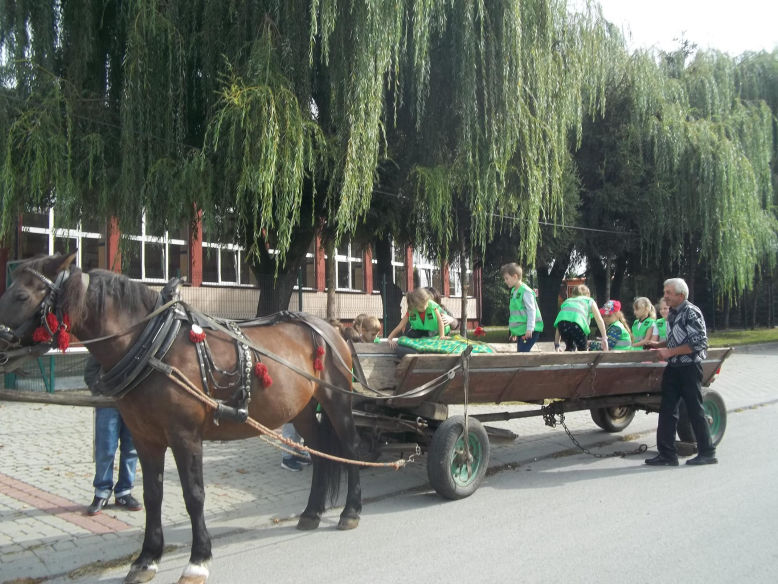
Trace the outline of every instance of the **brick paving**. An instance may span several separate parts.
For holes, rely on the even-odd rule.
[[[0,583],[70,581],[87,566],[95,568],[118,561],[128,563],[142,543],[145,514],[117,508],[111,504],[95,517],[87,517],[84,511],[93,498],[92,475],[93,412],[90,408],[0,402]],[[206,497],[206,517],[217,555],[219,537],[236,532],[265,528],[294,519],[306,504],[310,480],[310,466],[296,474],[280,468],[280,452],[259,438],[230,442],[209,442],[204,445]],[[778,369],[778,343],[741,349],[729,358],[713,388],[722,394],[732,417],[741,409],[778,400],[773,379]],[[534,461],[573,448],[563,430],[545,427],[540,418],[489,424],[514,431],[520,436],[514,443],[493,442],[490,466],[494,468],[529,465]],[[423,458],[401,470],[369,469],[362,472],[367,514],[370,500],[408,489],[427,488],[426,462]],[[168,453],[164,480],[163,523],[167,545],[184,548],[190,544],[190,528],[172,455]],[[607,435],[595,427],[586,411],[567,414],[567,423],[586,447],[602,446],[604,451],[634,448],[634,444],[619,443],[619,435]],[[644,442],[653,449],[656,415],[638,414],[626,433],[630,439]],[[507,406],[470,407],[470,413],[511,409]],[[134,494],[142,499],[142,475],[139,467]],[[719,455],[724,461],[727,457],[725,436]]]

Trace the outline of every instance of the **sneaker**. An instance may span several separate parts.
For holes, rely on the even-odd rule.
[[[296,456],[296,460],[302,465],[306,466],[312,464],[311,457],[308,453],[298,453]]]
[[[87,509],[87,515],[92,516],[99,514],[103,508],[107,505],[109,499],[95,496],[92,502]]]
[[[694,458],[687,460],[686,463],[688,465],[700,465],[717,464],[718,462],[717,458],[711,455],[707,456],[699,455]]]
[[[300,461],[293,457],[288,458],[284,457],[282,460],[281,465],[284,469],[295,472],[298,472],[302,470],[302,467]]]
[[[137,500],[130,494],[120,497],[116,497],[115,502],[116,506],[122,507],[129,511],[138,511],[143,508],[141,503]]]

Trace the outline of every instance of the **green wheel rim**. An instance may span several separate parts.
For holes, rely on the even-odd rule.
[[[721,413],[716,403],[709,401],[704,402],[704,412],[709,425],[710,433],[713,441],[715,442],[718,435],[721,429]]]
[[[465,455],[464,448],[465,444],[463,435],[460,435],[452,451],[450,468],[451,476],[456,484],[461,487],[466,487],[473,483],[479,473],[480,468],[483,462],[483,450],[482,445],[474,434],[470,433],[468,439],[470,456],[472,456],[469,470]]]

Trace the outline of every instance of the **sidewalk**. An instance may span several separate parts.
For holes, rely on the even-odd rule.
[[[121,511],[111,504],[99,516],[89,517],[83,512],[93,497],[92,480],[94,467],[92,460],[93,414],[91,408],[0,402],[0,584],[14,583],[95,581],[104,568],[120,566],[126,571],[133,556],[139,553],[146,513]],[[241,441],[205,443],[206,522],[214,539],[214,554],[218,554],[219,538],[231,533],[269,528],[280,523],[291,524],[307,502],[311,473],[310,466],[295,474],[280,467],[280,452],[258,437]],[[778,370],[778,345],[740,350],[725,362],[721,376],[712,386],[723,395],[732,417],[737,409],[775,400],[773,373]],[[562,430],[545,427],[540,418],[491,424],[521,434],[514,443],[493,443],[490,467],[495,470],[509,466],[520,466],[548,456],[571,453],[572,444]],[[367,511],[371,500],[409,489],[428,489],[425,456],[398,472],[387,469],[363,469],[361,482]],[[168,453],[163,512],[166,546],[188,550],[191,534],[172,454]],[[620,435],[608,435],[595,427],[586,411],[567,415],[568,425],[585,447],[603,446],[603,451],[630,450],[635,444],[622,444]],[[652,450],[657,416],[638,413],[627,431],[630,440],[645,442]],[[134,496],[142,498],[141,472],[139,467]],[[495,406],[471,407],[469,412],[508,409]],[[726,435],[720,452],[726,460]]]

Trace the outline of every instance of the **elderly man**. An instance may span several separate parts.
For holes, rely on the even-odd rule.
[[[675,444],[675,437],[677,428],[679,403],[682,398],[685,402],[690,422],[697,441],[698,455],[685,463],[691,465],[714,464],[718,462],[703,409],[701,389],[702,375],[702,361],[705,357],[708,345],[705,322],[700,309],[688,301],[688,286],[682,278],[672,278],[664,282],[664,299],[670,309],[667,319],[667,339],[663,341],[649,341],[648,346],[658,349],[659,357],[667,362],[662,381],[662,395],[657,432],[658,455],[644,461],[649,466],[675,466],[679,465]]]

